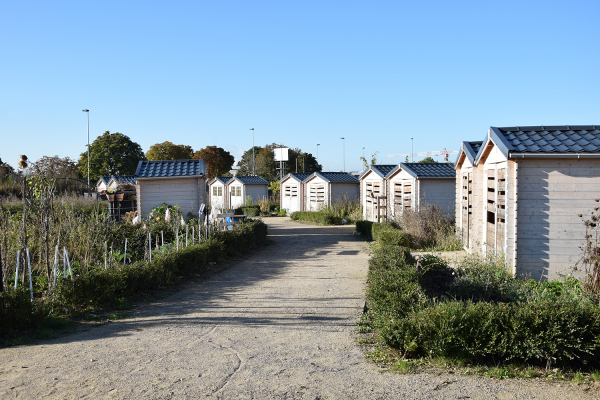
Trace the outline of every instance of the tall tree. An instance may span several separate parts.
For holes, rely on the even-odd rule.
[[[128,136],[118,132],[111,134],[108,130],[100,136],[98,136],[90,146],[90,180],[96,181],[100,176],[121,175],[133,175],[140,160],[145,160],[146,158],[142,149],[138,143],[132,141]],[[78,171],[81,176],[87,177],[87,152],[81,153],[78,165]]]
[[[429,156],[425,158],[422,160],[418,162],[420,163],[436,163],[438,162],[431,157]]]
[[[176,145],[169,141],[165,141],[165,142],[152,145],[146,154],[146,158],[149,160],[174,160],[191,159],[194,153],[191,146],[182,144]]]
[[[241,176],[248,176],[253,175],[253,148],[246,151],[238,162],[237,165],[239,169],[237,174]],[[262,149],[262,147],[258,146],[254,146],[254,158]]]
[[[235,159],[229,152],[220,147],[214,146],[208,146],[194,153],[193,159],[201,159],[206,163],[207,169],[207,178],[210,180],[217,176],[221,176],[227,173],[232,169]]]
[[[276,172],[276,164],[273,150],[269,146],[265,146],[256,156],[256,175],[260,176],[269,182],[278,179]]]

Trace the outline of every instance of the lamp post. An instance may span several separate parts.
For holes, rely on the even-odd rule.
[[[250,128],[253,134],[253,148],[252,146],[253,154],[253,175],[255,175],[255,157],[254,140],[254,128]]]
[[[317,144],[317,164],[319,164],[318,158],[319,159],[318,153],[320,144]]]
[[[90,185],[90,155],[89,134],[89,109],[85,109],[81,110],[87,114],[87,177],[88,189]]]
[[[414,153],[413,138],[411,138],[411,162],[414,162]]]
[[[343,172],[345,172],[345,138],[343,137],[339,139],[343,140]]]

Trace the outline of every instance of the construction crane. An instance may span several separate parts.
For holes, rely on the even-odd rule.
[[[448,150],[444,149],[439,151],[434,151],[415,153],[402,154],[386,155],[386,158],[393,158],[416,157],[422,157],[439,156],[444,155],[444,161],[448,163],[448,156],[451,154],[457,154],[460,152],[453,150]]]

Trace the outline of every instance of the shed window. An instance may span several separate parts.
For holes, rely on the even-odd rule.
[[[292,186],[291,189],[291,196],[294,197],[298,197],[298,187],[296,186]]]
[[[234,196],[241,196],[241,186],[233,186],[231,190],[231,195]]]
[[[290,186],[286,186],[284,189],[284,196],[286,197],[290,197],[291,195],[291,188]]]
[[[222,187],[218,186],[213,186],[213,196],[222,196]]]

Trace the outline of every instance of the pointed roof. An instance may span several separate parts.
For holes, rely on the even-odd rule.
[[[457,176],[453,165],[445,162],[443,163],[424,163],[414,162],[412,163],[400,163],[397,168],[391,171],[388,176],[399,169],[403,170],[412,176],[416,179],[433,178],[443,179],[450,178],[454,179]]]
[[[139,162],[135,175],[135,177],[139,179],[160,178],[202,177],[206,175],[206,166],[202,159],[191,159],[189,160],[162,160],[152,161],[144,160]]]
[[[592,155],[600,155],[600,125],[568,125],[564,126],[528,126],[506,127],[490,127],[485,141],[492,140],[501,152],[508,158],[516,154],[527,155],[539,154],[539,156],[556,154],[575,155],[583,154]],[[483,152],[479,151],[476,161],[477,163]]]
[[[461,145],[461,150],[459,153],[455,162],[455,168],[458,164],[458,162],[463,152],[464,152],[466,157],[470,162],[473,166],[475,163],[475,161],[483,143],[482,141],[463,141]]]
[[[279,182],[281,183],[285,180],[289,178],[291,178],[299,182],[302,182],[309,177],[313,175],[312,173],[289,173],[283,177]]]
[[[361,179],[371,171],[372,171],[378,175],[382,178],[384,178],[393,170],[397,167],[397,164],[386,164],[384,165],[370,165],[369,169],[368,169],[359,176],[359,179]]]
[[[330,183],[359,183],[358,178],[354,176],[349,173],[343,172],[315,172],[306,177],[303,182],[306,182],[314,177],[318,176],[324,180]]]
[[[268,185],[268,181],[267,181],[263,178],[259,176],[237,176],[233,177],[233,180],[236,180],[246,185],[253,184],[261,184]]]
[[[227,184],[228,183],[234,178],[232,177],[214,177],[208,184],[210,185],[217,181],[218,181],[223,184]]]
[[[96,184],[96,186],[100,184],[102,181],[107,186],[111,178],[111,176],[101,176],[98,180]]]

